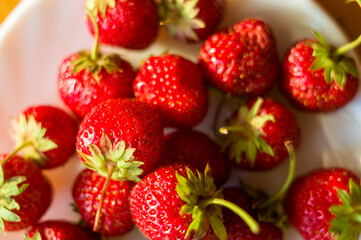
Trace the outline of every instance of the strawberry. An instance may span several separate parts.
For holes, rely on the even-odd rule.
[[[41,171],[35,163],[20,156],[14,155],[2,154],[0,157],[0,200],[0,229],[4,231],[18,231],[26,228],[36,223],[41,218],[48,208],[52,199],[52,189],[50,184],[41,172]]]
[[[81,119],[96,105],[108,99],[117,98],[129,98],[133,96],[132,84],[135,77],[135,73],[131,65],[116,54],[103,54],[98,51],[98,41],[99,33],[97,23],[89,11],[95,27],[95,33],[96,37],[94,45],[91,51],[82,51],[70,55],[63,60],[59,67],[57,83],[59,94],[64,103]]]
[[[161,25],[165,26],[171,35],[185,42],[203,41],[212,34],[215,30],[222,18],[224,13],[225,0],[156,0],[158,7],[158,12],[161,19]]]
[[[96,20],[99,26],[99,39],[101,43],[133,49],[143,49],[149,46],[154,41],[157,36],[159,26],[157,10],[154,0],[87,0],[86,4],[86,8],[90,10],[96,18]],[[94,27],[89,18],[88,19],[88,26],[92,34],[94,34]]]
[[[287,149],[283,143],[290,141],[295,148],[299,145],[300,139],[300,133],[298,125],[292,113],[284,106],[270,99],[265,99],[259,98],[248,101],[246,105],[241,107],[235,111],[228,121],[228,126],[222,127],[219,131],[227,136],[224,142],[223,150],[227,151],[230,159],[232,160],[235,166],[241,169],[254,170],[269,170],[279,165],[288,154]]]
[[[207,166],[204,174],[199,172],[195,175],[191,169],[181,164],[173,164],[164,166],[153,171],[136,184],[131,193],[130,199],[133,218],[135,222],[143,233],[149,238],[153,240],[168,239],[199,239],[205,235],[211,226],[220,240],[226,239],[227,235],[226,230],[222,222],[222,211],[220,206],[230,207],[245,220],[253,232],[258,232],[258,225],[252,217],[236,205],[223,199],[221,190],[217,190],[212,178],[209,166]]]
[[[326,169],[317,169],[304,175],[299,177],[294,181],[285,198],[285,207],[290,222],[300,232],[304,239],[320,239],[324,240],[333,239],[358,239],[361,227],[361,222],[358,217],[361,204],[361,188],[357,176],[348,170],[340,168],[330,168]]]
[[[142,102],[149,103],[155,106],[160,112],[165,126],[184,128],[191,128],[200,123],[205,116],[208,106],[208,96],[201,73],[197,65],[186,59],[177,55],[166,54],[166,55],[151,57],[146,60],[139,70],[133,85],[135,97]]]
[[[51,169],[65,164],[73,154],[75,151],[75,145],[78,128],[78,123],[68,113],[57,107],[46,105],[39,105],[35,106],[31,106],[24,110],[13,122],[14,131],[12,136],[16,144],[16,148],[12,154],[19,152],[26,158],[28,158],[36,162],[41,169]]]
[[[199,56],[199,63],[204,75],[210,83],[219,89],[235,96],[241,96],[252,97],[262,95],[269,91],[273,85],[279,74],[279,64],[274,37],[270,29],[265,22],[258,19],[245,19],[226,29],[220,31],[212,35],[203,44]]]
[[[100,240],[100,236],[94,234],[79,226],[67,221],[61,220],[49,220],[37,224],[32,227],[25,236],[25,240],[84,240]]]
[[[111,179],[118,181],[139,181],[140,174],[145,174],[153,168],[158,160],[162,151],[163,145],[163,128],[159,115],[154,108],[135,99],[110,99],[96,106],[92,110],[83,120],[80,126],[77,139],[77,150],[84,165],[88,168],[97,172],[101,175],[107,177],[102,189],[97,212],[94,222],[94,229],[96,232],[101,218],[102,208],[109,184]]]
[[[221,150],[219,146],[211,139],[203,133],[195,130],[188,130],[184,129],[169,134],[165,136],[164,150],[157,164],[159,166],[172,164],[176,162],[181,162],[187,165],[191,165],[199,170],[201,170],[205,168],[208,163],[213,170],[213,177],[216,185],[220,185],[228,179],[230,169],[226,162],[226,160],[220,152]]]
[[[100,219],[99,233],[105,236],[112,236],[121,235],[131,230],[134,225],[130,209],[129,196],[134,183],[130,181],[117,181],[112,179],[109,184],[108,189],[104,197],[104,205],[102,209],[102,213]],[[101,197],[101,190],[106,178],[89,169],[85,169],[79,174],[73,186],[72,195],[78,209],[85,223],[90,226],[93,226],[95,221],[94,217],[99,206],[99,200]]]
[[[318,41],[311,39],[305,39],[298,42],[286,53],[283,64],[282,80],[280,84],[282,90],[295,107],[305,110],[311,111],[324,112],[335,110],[345,105],[352,100],[356,93],[358,88],[358,73],[353,60],[343,55],[347,51],[361,42],[361,36],[355,41],[337,49],[327,43],[323,37],[318,33],[314,32]]]

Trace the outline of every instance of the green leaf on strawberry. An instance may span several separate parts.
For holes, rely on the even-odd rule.
[[[17,205],[19,204],[12,198],[19,195],[24,192],[28,185],[29,184],[22,184],[26,181],[26,177],[20,176],[13,177],[4,181],[4,174],[2,164],[0,166],[0,229],[5,232],[5,228],[4,221],[13,222],[18,222],[21,220],[19,216],[12,212],[12,210],[19,210],[21,206]]]
[[[43,128],[42,125],[35,120],[34,116],[30,115],[27,119],[23,113],[17,118],[12,121],[14,133],[13,134],[13,138],[16,144],[16,148],[12,154],[12,155],[18,152],[22,152],[25,158],[28,158],[33,160],[40,164],[44,163],[49,158],[43,153],[58,147],[57,144],[50,139],[44,137],[46,132],[46,128]]]
[[[101,17],[104,17],[107,9],[108,7],[110,8],[114,8],[116,5],[116,1],[114,0],[87,0],[85,7],[88,9],[95,15],[93,16],[97,16],[98,14],[99,13]]]
[[[228,126],[222,127],[219,131],[223,134],[228,135],[223,146],[223,151],[229,147],[230,147],[229,156],[232,160],[235,158],[237,163],[241,162],[241,158],[243,153],[245,153],[250,162],[251,166],[254,165],[257,154],[258,151],[266,153],[274,157],[274,152],[272,148],[262,137],[265,134],[260,130],[268,121],[275,122],[274,116],[266,114],[264,115],[258,115],[261,106],[263,102],[263,98],[258,98],[257,100],[249,110],[247,106],[241,106],[238,112],[238,116],[230,121]]]
[[[32,238],[27,234],[25,234],[25,239],[23,240],[42,240],[42,239],[41,235],[39,231],[36,231],[36,232]]]
[[[104,132],[100,141],[99,147],[94,144],[90,144],[89,147],[90,155],[85,154],[79,151],[77,152],[81,155],[85,162],[83,164],[88,168],[96,171],[100,174],[104,176],[108,176],[110,167],[115,167],[111,178],[115,180],[119,180],[140,181],[140,178],[138,176],[144,171],[139,167],[144,163],[140,161],[134,161],[134,157],[133,154],[136,149],[134,148],[125,148],[126,144],[123,140],[116,143],[112,143],[107,135]]]
[[[178,36],[181,40],[189,39],[198,40],[198,36],[194,30],[206,27],[204,21],[196,17],[198,16],[199,10],[196,6],[199,0],[161,0],[157,1],[158,7],[158,12],[161,19],[161,25],[165,25],[168,29],[169,33],[173,36]]]
[[[319,70],[324,70],[325,82],[330,83],[334,80],[340,88],[343,91],[347,79],[346,74],[349,74],[358,79],[358,75],[359,75],[354,62],[351,58],[344,56],[344,53],[350,50],[355,47],[361,43],[361,36],[357,39],[352,42],[345,45],[337,49],[327,43],[320,33],[315,31],[313,32],[319,42],[313,42],[309,44],[313,49],[313,55],[315,59],[310,69],[314,71]]]
[[[336,216],[331,222],[330,232],[331,232],[338,236],[337,239],[340,240],[354,239],[358,239],[361,232],[361,186],[356,184],[352,179],[349,182],[349,193],[342,189],[337,189],[338,196],[342,204],[333,206],[328,210]]]

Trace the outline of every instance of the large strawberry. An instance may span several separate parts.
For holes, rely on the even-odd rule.
[[[110,180],[125,181],[125,180],[138,181],[141,174],[145,174],[150,171],[158,160],[163,148],[163,128],[159,114],[155,110],[152,106],[142,103],[135,99],[110,99],[96,106],[92,110],[83,120],[80,126],[77,139],[77,150],[85,166],[96,171],[107,178],[101,191],[101,196],[97,213],[95,217],[94,230],[97,230],[99,221],[102,213],[102,207]]]
[[[157,35],[159,26],[157,10],[154,0],[87,0],[86,7],[95,15],[99,28],[99,39],[101,43],[133,49],[143,49],[149,46],[155,39]],[[91,32],[94,33],[94,27],[89,18],[88,19],[88,26]]]
[[[135,77],[135,73],[131,65],[116,54],[104,54],[99,52],[98,47],[98,42],[99,32],[97,23],[96,23],[93,15],[89,12],[91,18],[95,27],[95,32],[96,38],[92,51],[83,51],[72,54],[64,59],[59,66],[58,78],[57,83],[60,96],[64,103],[81,119],[96,105],[108,99],[119,98],[127,98],[133,96],[132,84]]]
[[[224,141],[224,148],[228,153],[230,159],[234,162],[236,167],[249,170],[268,170],[277,166],[281,163],[288,154],[285,142],[290,141],[295,148],[299,145],[300,139],[300,133],[298,125],[292,113],[284,106],[270,99],[265,99],[260,98],[248,101],[246,105],[242,106],[237,110],[233,114],[228,121],[228,125],[220,129],[221,133],[228,135]]]
[[[74,118],[60,108],[47,105],[39,105],[29,107],[22,112],[17,118],[13,120],[13,125],[14,131],[12,135],[16,143],[16,148],[12,154],[18,153],[36,162],[40,168],[45,169],[54,168],[65,164],[75,151],[75,145],[78,128],[78,124]]]
[[[272,87],[279,74],[279,64],[274,37],[270,29],[266,23],[258,19],[246,19],[226,29],[212,35],[204,42],[199,55],[199,62],[203,72],[208,81],[218,89],[236,96],[256,96],[264,94]]]
[[[171,35],[183,41],[188,42],[199,41],[204,40],[212,34],[215,30],[222,18],[224,13],[225,1],[223,0],[156,0],[158,6],[158,10],[161,20],[161,25],[165,26]]]
[[[318,169],[300,177],[294,181],[285,199],[285,205],[290,223],[298,229],[304,239],[318,239],[327,240],[336,239],[341,240],[348,239],[357,240],[361,231],[361,221],[359,217],[361,204],[361,188],[359,185],[359,180],[356,175],[346,169],[338,168],[330,168],[328,169]]]
[[[102,213],[99,220],[99,227],[98,232],[105,236],[115,236],[124,234],[133,228],[134,224],[130,210],[129,195],[134,183],[130,181],[118,181],[111,179],[108,188],[104,196],[104,204],[102,207]],[[95,216],[99,207],[99,200],[101,197],[101,191],[106,178],[100,175],[97,172],[87,169],[79,174],[73,186],[72,195],[78,209],[85,223],[90,226],[93,226],[95,222]]]
[[[253,232],[258,232],[259,228],[258,224],[251,216],[234,204],[223,199],[221,190],[217,190],[214,184],[209,167],[207,167],[204,174],[199,172],[195,173],[184,165],[180,164],[173,164],[159,168],[143,178],[132,190],[130,199],[133,217],[135,222],[143,233],[149,238],[153,240],[174,239],[201,239],[211,227],[219,239],[223,240],[227,238],[226,230],[222,222],[223,220],[221,206],[229,207],[245,220]]]
[[[229,176],[230,168],[227,163],[226,160],[221,153],[220,147],[211,139],[206,135],[201,132],[194,130],[179,130],[165,136],[164,150],[159,161],[158,161],[157,165],[169,165],[177,162],[181,162],[187,165],[191,165],[200,170],[203,170],[208,163],[213,171],[214,182],[218,185],[220,185],[226,181]]]
[[[188,128],[194,127],[201,122],[205,115],[208,107],[208,96],[200,70],[196,64],[178,55],[166,54],[166,55],[151,57],[146,60],[139,70],[133,85],[134,89],[134,93],[137,99],[143,102],[153,104],[160,112],[165,126]]]
[[[301,109],[313,111],[331,111],[340,108],[352,100],[356,93],[359,85],[358,74],[353,60],[343,55],[347,51],[354,47],[361,42],[361,36],[355,41],[336,49],[325,41],[325,40],[319,33],[315,32],[317,40],[309,39],[302,40],[296,43],[286,54],[283,63],[283,69],[281,85],[282,90],[285,94],[295,106]]]
[[[67,221],[61,220],[49,220],[37,224],[32,227],[25,236],[25,240],[100,240],[100,236],[93,233],[85,229],[80,226]]]
[[[33,162],[16,155],[14,156],[4,154],[0,156],[0,229],[4,231],[17,231],[28,227],[36,223],[43,215],[49,207],[52,197],[52,188],[48,181],[43,175],[37,165]]]

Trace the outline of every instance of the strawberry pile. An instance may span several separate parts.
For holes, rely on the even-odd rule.
[[[260,18],[239,19],[235,24],[224,29],[216,29],[223,17],[226,2],[222,0],[87,0],[85,6],[89,31],[95,37],[92,49],[70,54],[59,65],[57,84],[60,97],[71,113],[50,105],[30,106],[14,119],[12,136],[15,142],[14,151],[0,155],[0,230],[7,231],[26,230],[25,240],[47,240],[99,239],[103,237],[121,236],[137,226],[146,238],[155,240],[172,239],[231,239],[259,239],[278,240],[283,239],[282,229],[294,226],[305,239],[342,239],[357,240],[361,231],[361,188],[359,178],[349,170],[340,168],[320,169],[295,178],[295,152],[304,140],[294,112],[331,112],[343,107],[355,97],[359,82],[355,62],[344,54],[361,43],[361,37],[350,43],[338,48],[331,45],[316,31],[314,39],[303,39],[292,46],[280,62],[276,45],[277,40],[268,24]],[[84,168],[78,175],[72,187],[72,196],[81,220],[79,224],[57,219],[45,221],[40,220],[52,202],[54,188],[41,171],[62,166],[76,153]],[[197,63],[193,62],[181,55],[166,53],[145,59],[138,70],[119,55],[100,52],[101,45],[141,50],[151,47],[162,27],[172,36],[184,44],[200,44]],[[269,196],[263,190],[251,188],[241,181],[236,187],[224,187],[233,172],[252,171],[259,174],[276,168],[289,158],[289,171],[284,184],[276,194]],[[211,126],[213,133],[202,131],[196,128],[204,123],[211,106],[210,101],[219,98]],[[283,104],[275,100],[270,93],[272,89],[281,93],[291,104]]]

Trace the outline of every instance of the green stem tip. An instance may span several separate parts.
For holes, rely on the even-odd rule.
[[[357,46],[361,44],[361,34],[359,37],[349,43],[346,44],[338,48],[334,53],[334,55],[338,57],[339,56],[340,56],[349,51],[352,49],[356,48]]]

